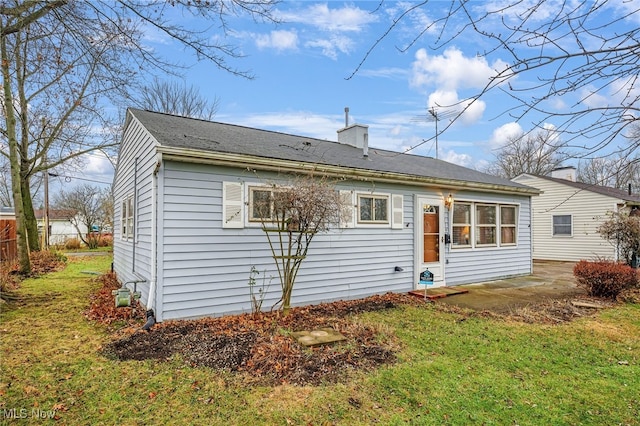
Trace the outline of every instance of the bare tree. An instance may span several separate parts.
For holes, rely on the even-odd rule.
[[[633,157],[624,155],[618,155],[614,157],[599,157],[581,161],[578,163],[577,174],[577,179],[582,182],[611,187],[623,190],[627,190],[630,183],[632,187],[632,191],[637,192],[640,187],[640,160],[637,156]]]
[[[11,207],[13,204],[13,199],[11,189],[10,169],[9,165],[8,158],[0,154],[0,207]]]
[[[228,62],[241,56],[233,46],[215,42],[221,38],[211,37],[211,28],[224,32],[229,30],[227,18],[235,14],[246,14],[257,20],[273,21],[272,12],[276,0],[240,0],[205,2],[174,1],[164,4],[139,0],[53,1],[7,0],[0,3],[0,55],[2,82],[0,106],[3,112],[0,124],[0,145],[7,146],[0,152],[9,159],[13,201],[17,222],[17,233],[20,268],[23,275],[30,272],[29,250],[39,248],[30,184],[34,175],[95,150],[108,151],[117,144],[116,137],[122,118],[110,108],[104,108],[105,103],[115,105],[120,112],[142,79],[151,72],[178,73],[179,65],[143,45],[143,29],[151,28],[182,44],[199,59],[209,61],[221,70],[243,77],[252,78],[251,72],[237,69]],[[170,20],[176,10],[209,23],[210,28],[193,28],[191,19],[183,19],[180,24]]]
[[[87,184],[82,184],[67,190],[63,190],[54,197],[52,201],[52,206],[57,210],[69,212],[67,218],[76,229],[81,240],[91,249],[98,247],[101,233],[106,225],[112,224],[112,219],[105,214],[113,213],[108,211],[108,208],[111,197],[111,193],[109,189],[102,189],[98,187]]]
[[[156,78],[147,86],[143,87],[141,93],[140,106],[145,109],[193,118],[198,118],[208,120],[212,120],[217,112],[219,104],[219,100],[217,97],[210,101],[202,96],[197,88],[192,85],[188,86],[184,82],[181,84],[175,81],[167,82]]]
[[[523,173],[542,175],[548,174],[554,169],[561,166],[563,162],[568,156],[565,150],[567,146],[558,139],[558,135],[552,130],[540,130],[534,133],[523,133],[514,137],[510,137],[505,146],[498,150],[494,159],[487,168],[487,172],[504,178],[511,179]]]
[[[612,212],[609,218],[598,227],[597,232],[614,247],[615,247],[620,259],[629,265],[632,265],[633,261],[640,253],[640,217],[631,214],[627,211]]]
[[[640,106],[640,64],[637,60],[640,36],[640,26],[632,24],[640,14],[640,5],[636,2],[579,1],[575,2],[550,0],[477,2],[462,0],[439,1],[426,0],[418,3],[408,2],[397,8],[388,29],[370,48],[352,74],[356,74],[379,44],[392,33],[414,28],[415,36],[398,49],[404,52],[428,36],[430,50],[435,52],[446,49],[458,40],[474,40],[475,56],[497,59],[504,63],[479,91],[460,101],[461,115],[477,101],[496,91],[507,95],[501,114],[507,114],[518,123],[530,122],[532,129],[544,128],[544,123],[553,123],[564,141],[579,150],[582,157],[592,157],[619,137],[637,118]],[[639,145],[636,139],[632,144],[636,149]],[[453,125],[453,119],[443,130]]]
[[[334,186],[325,178],[306,177],[298,177],[292,184],[275,184],[256,195],[254,199],[254,214],[262,219],[262,228],[266,235],[279,275],[282,291],[281,299],[275,305],[281,303],[284,314],[289,312],[293,289],[299,269],[308,252],[311,241],[318,233],[328,231],[331,226],[339,223],[342,210],[340,197]]]

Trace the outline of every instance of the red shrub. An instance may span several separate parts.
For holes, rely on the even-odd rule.
[[[582,260],[574,266],[573,271],[579,285],[587,290],[588,294],[595,297],[611,298],[615,299],[622,290],[638,286],[638,276],[636,270],[627,265],[620,263],[605,261],[601,261],[591,262]]]
[[[101,236],[98,242],[98,247],[112,247],[113,245],[113,237],[109,235],[105,235]]]
[[[81,241],[75,238],[71,238],[66,240],[64,244],[64,248],[68,250],[75,250],[80,249],[81,245]]]

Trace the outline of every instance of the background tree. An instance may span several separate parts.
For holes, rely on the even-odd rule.
[[[640,255],[640,216],[632,215],[627,211],[611,212],[611,217],[600,225],[597,230],[600,235],[617,249],[619,255],[628,265],[632,265],[634,257]]]
[[[266,235],[277,269],[281,284],[282,294],[276,305],[281,304],[284,314],[289,313],[292,293],[299,268],[306,257],[311,242],[318,233],[328,231],[331,225],[339,224],[342,208],[339,193],[326,178],[317,178],[307,176],[297,178],[290,184],[272,184],[270,188],[262,192],[263,197],[254,197],[254,207],[257,213],[262,219],[262,228]]]
[[[640,188],[640,160],[637,156],[633,157],[622,154],[612,157],[599,157],[581,161],[578,163],[577,172],[577,179],[581,182],[611,187],[626,191],[631,183],[632,191],[637,193]]]
[[[225,39],[212,37],[209,29],[195,28],[188,15],[196,16],[225,32],[229,30],[225,19],[232,14],[247,14],[257,20],[273,21],[271,13],[276,2],[271,0],[210,2],[171,2],[163,5],[141,0],[96,0],[91,2],[59,0],[44,2],[25,0],[8,0],[0,3],[0,54],[2,81],[2,119],[0,126],[2,153],[9,159],[13,202],[15,210],[20,270],[24,275],[30,272],[29,250],[39,248],[34,210],[29,186],[34,175],[95,150],[108,151],[115,146],[123,108],[140,85],[141,79],[153,72],[178,72],[178,65],[143,45],[143,28],[152,28],[166,36],[181,43],[199,59],[209,61],[221,70],[251,79],[250,72],[237,69],[227,62],[241,56],[234,47],[215,41]],[[183,24],[172,22],[169,16],[181,16]],[[117,114],[105,106],[114,104]]]
[[[500,113],[520,123],[530,123],[532,129],[543,129],[546,123],[553,123],[562,139],[580,152],[581,157],[591,157],[601,152],[637,120],[640,104],[640,63],[637,59],[640,36],[640,25],[620,27],[620,23],[636,20],[640,12],[640,3],[633,2],[580,1],[576,2],[543,0],[483,2],[460,0],[441,1],[427,0],[402,4],[388,29],[370,48],[352,74],[358,73],[371,53],[390,34],[412,28],[416,35],[398,49],[406,51],[427,36],[431,52],[441,51],[454,44],[458,39],[473,40],[477,56],[504,63],[480,90],[461,100],[459,117],[477,101],[496,91],[506,94]],[[638,148],[637,138],[627,148]],[[443,132],[454,123],[455,119],[444,126]]]
[[[111,201],[111,192],[109,188],[102,189],[98,187],[87,184],[82,184],[68,190],[64,190],[59,193],[53,198],[52,203],[53,208],[63,211],[69,212],[67,219],[69,220],[77,231],[81,241],[91,249],[97,248],[99,243],[102,231],[106,227],[112,225],[112,220],[110,216],[109,205],[114,205]]]
[[[9,165],[8,158],[0,154],[0,207],[13,207],[13,199],[11,191],[10,166]]]
[[[192,85],[187,86],[183,81],[182,84],[175,81],[163,81],[155,77],[151,84],[144,86],[141,92],[140,106],[145,109],[193,118],[198,118],[208,120],[212,120],[217,112],[219,104],[219,98],[211,100],[206,99],[200,94],[199,90]]]
[[[566,146],[558,137],[554,130],[540,130],[534,133],[522,133],[514,137],[510,137],[505,145],[496,152],[495,158],[486,169],[487,172],[504,178],[511,179],[523,173],[542,175],[547,175],[554,169],[560,167],[567,157]]]

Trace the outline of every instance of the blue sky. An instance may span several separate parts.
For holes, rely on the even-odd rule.
[[[232,66],[253,72],[255,79],[251,80],[229,74],[206,62],[199,62],[175,41],[147,28],[145,38],[148,47],[172,58],[180,58],[185,66],[184,81],[198,88],[204,97],[219,99],[219,110],[214,120],[336,141],[336,130],[344,126],[344,107],[350,107],[350,122],[369,125],[369,147],[435,156],[435,122],[418,117],[428,117],[427,108],[437,105],[450,105],[477,92],[497,69],[501,69],[508,59],[505,52],[497,51],[488,56],[482,55],[485,41],[473,35],[462,35],[442,49],[434,50],[438,28],[434,27],[412,44],[437,6],[448,7],[450,2],[432,2],[429,9],[422,7],[403,19],[360,65],[375,41],[381,38],[399,12],[413,2],[384,2],[377,11],[380,1],[292,1],[279,4],[274,14],[283,22],[278,25],[255,22],[247,17],[230,19],[229,24],[233,31],[221,42],[235,45],[245,57],[231,62]],[[438,138],[438,158],[467,167],[482,169],[509,136],[532,128],[531,121],[517,123],[504,112],[511,101],[496,91],[470,107],[460,119]],[[98,155],[89,156],[85,174],[98,181],[110,181],[113,167]],[[539,19],[546,19],[554,10],[554,1],[549,0],[547,10],[538,9]],[[223,35],[213,28],[210,37],[219,38]],[[637,21],[621,21],[620,25],[637,25]],[[176,15],[172,19],[181,20],[193,19],[186,16]],[[629,3],[613,0],[615,8]],[[485,2],[475,2],[473,7],[482,7]],[[450,111],[440,108],[442,118]],[[441,129],[447,124],[445,119],[439,123]],[[559,109],[563,107],[562,100],[557,100]],[[194,19],[193,26],[203,24]]]

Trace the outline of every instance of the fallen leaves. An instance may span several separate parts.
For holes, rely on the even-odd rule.
[[[89,319],[108,325],[122,321],[129,323],[137,322],[141,319],[145,319],[145,312],[137,301],[134,300],[131,307],[116,307],[114,297],[111,292],[121,287],[114,273],[102,274],[98,279],[102,282],[102,286],[97,292],[91,296],[91,300],[90,307],[85,311],[84,315]]]
[[[248,381],[268,385],[289,383],[299,385],[338,382],[352,371],[374,368],[380,365],[395,362],[394,345],[391,334],[382,336],[378,328],[355,322],[350,318],[351,314],[392,308],[405,304],[424,304],[413,296],[390,293],[352,301],[345,301],[295,308],[286,316],[278,312],[239,315],[190,321],[169,321],[158,325],[149,333],[138,331],[104,346],[103,353],[121,360],[168,359],[177,354],[190,365],[234,372],[245,373]],[[330,327],[345,335],[348,339],[345,344],[319,346],[309,349],[298,344],[289,334],[294,331],[315,329]]]

